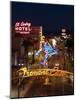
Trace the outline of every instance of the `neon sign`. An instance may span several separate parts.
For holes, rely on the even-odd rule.
[[[16,33],[25,34],[29,34],[31,30],[31,23],[25,22],[16,22],[15,27],[15,29]]]

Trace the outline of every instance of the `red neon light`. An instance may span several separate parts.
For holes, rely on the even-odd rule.
[[[29,34],[31,30],[31,23],[25,22],[27,23],[23,22],[17,22],[16,21],[15,28],[16,33],[25,34]]]

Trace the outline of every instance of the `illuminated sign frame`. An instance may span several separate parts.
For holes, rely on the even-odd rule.
[[[30,34],[31,30],[31,23],[27,22],[22,22],[24,21],[20,22],[16,22],[15,25],[15,32],[21,34]]]

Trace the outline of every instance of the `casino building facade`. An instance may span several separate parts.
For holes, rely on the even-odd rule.
[[[13,28],[12,29],[11,31],[12,35],[11,36],[12,40],[11,38],[12,50],[11,48],[12,54],[12,60],[11,58],[12,62],[12,66],[19,66],[28,65],[28,61],[30,63],[34,63],[34,54],[36,51],[37,50],[41,47],[41,41],[42,37],[41,39],[42,35],[42,26],[32,26],[31,23],[25,22],[27,23],[23,22],[17,22]]]

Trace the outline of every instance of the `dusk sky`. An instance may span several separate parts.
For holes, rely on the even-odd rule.
[[[65,28],[71,32],[72,34],[74,30],[74,6],[61,5],[49,4],[32,3],[18,2],[11,2],[12,7],[11,11],[12,23],[13,26],[17,21],[25,21],[25,22],[27,21],[32,23],[32,26],[43,26],[43,32],[47,34],[50,34],[54,32],[58,32],[61,28]]]

